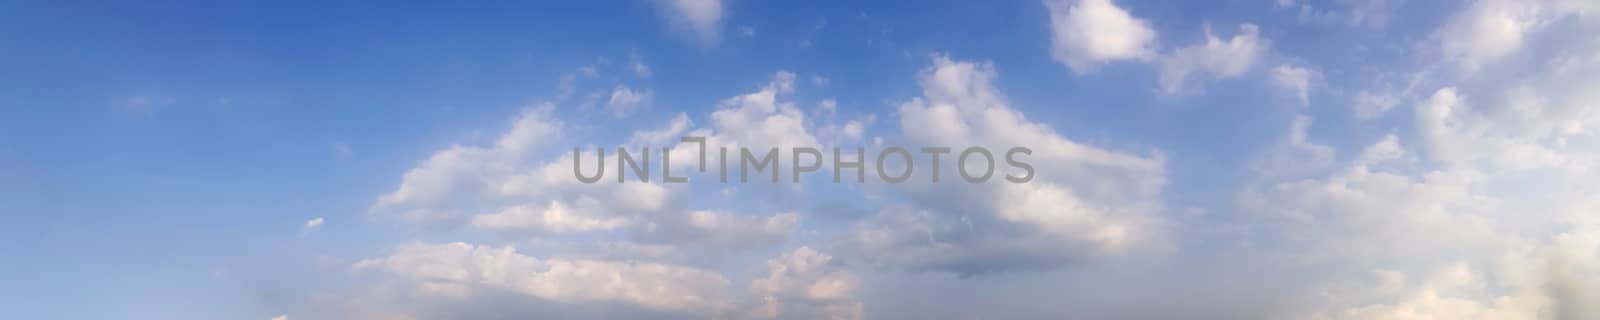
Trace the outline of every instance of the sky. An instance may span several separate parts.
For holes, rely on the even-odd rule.
[[[597,1],[386,4],[339,1],[89,3],[73,1],[0,1],[0,298],[0,311],[20,319],[1444,319],[1593,319],[1600,312],[1600,91],[1600,2],[1585,0],[1248,0],[1202,1],[1071,0],[864,2],[852,1],[604,0]],[[704,137],[709,148],[780,149],[781,183],[724,181],[696,170],[687,136]],[[954,158],[966,147],[1030,149],[1031,181],[1001,181],[1021,168],[999,165],[992,181],[962,181]],[[617,149],[644,150],[688,183],[615,179]],[[830,160],[792,182],[792,147],[867,158],[865,182]],[[900,184],[876,179],[874,157],[893,146],[911,149],[914,177]],[[572,166],[589,164],[598,149],[610,150],[605,181],[581,183]],[[918,148],[954,147],[939,170]]]

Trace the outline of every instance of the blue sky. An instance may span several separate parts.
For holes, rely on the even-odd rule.
[[[1586,0],[1476,1],[1337,0],[1165,1],[1094,0],[777,3],[736,0],[653,0],[402,5],[352,2],[104,3],[6,1],[0,7],[0,252],[0,306],[10,317],[48,319],[496,319],[554,315],[560,318],[877,319],[1075,318],[1354,319],[1577,319],[1600,313],[1600,227],[1597,179],[1600,67],[1600,7]],[[570,148],[668,146],[682,135],[708,136],[714,146],[840,148],[937,145],[1033,148],[1039,179],[1029,183],[832,183],[824,170],[797,184],[722,184],[705,175],[684,186],[642,182],[583,184],[570,177]]]

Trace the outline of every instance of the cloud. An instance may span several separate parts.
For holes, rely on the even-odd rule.
[[[861,282],[854,273],[844,270],[828,255],[820,253],[808,247],[802,247],[766,262],[768,273],[766,277],[752,280],[749,286],[751,293],[761,301],[754,311],[754,317],[760,319],[864,319],[863,305],[853,297]]]
[[[708,210],[702,210],[655,221],[641,230],[640,238],[651,241],[687,245],[719,251],[729,251],[774,245],[787,241],[799,220],[799,215],[792,213],[781,213],[769,216],[738,215]]]
[[[1461,53],[1443,49],[1420,72],[1458,66],[1467,73],[1429,76],[1414,96],[1404,98],[1414,112],[1407,137],[1388,133],[1340,162],[1306,175],[1264,181],[1239,192],[1238,207],[1267,221],[1274,243],[1268,250],[1278,251],[1300,268],[1319,270],[1307,275],[1316,285],[1303,290],[1325,293],[1301,311],[1300,319],[1584,319],[1600,312],[1592,307],[1600,300],[1600,282],[1571,277],[1600,269],[1600,222],[1590,216],[1600,203],[1589,181],[1600,177],[1592,167],[1600,141],[1588,131],[1600,118],[1582,110],[1597,96],[1587,89],[1600,82],[1600,59],[1594,59],[1600,44],[1591,36],[1600,23],[1579,19],[1553,29],[1530,29],[1524,40],[1539,39],[1550,43],[1522,43],[1523,48],[1485,57],[1500,61],[1558,61],[1512,71],[1484,65],[1477,69],[1463,63]],[[1502,4],[1480,2],[1467,5],[1456,17],[1475,16]],[[1563,4],[1526,2],[1532,12],[1560,12]],[[1458,28],[1457,22],[1447,22],[1440,30]]]
[[[523,205],[509,207],[497,213],[474,216],[471,221],[472,226],[485,230],[502,231],[509,231],[526,234],[542,234],[587,232],[611,230],[629,225],[633,222],[625,217],[609,216],[590,216],[574,213],[563,202],[553,201],[543,207]]]
[[[589,233],[642,225],[645,215],[664,211],[673,191],[658,183],[582,183],[573,178],[571,149],[545,150],[546,141],[557,137],[564,124],[549,114],[548,107],[525,111],[492,147],[456,145],[437,152],[422,164],[407,173],[396,190],[379,198],[369,209],[375,216],[395,218],[408,224],[450,227],[464,225],[481,230],[535,237],[572,233]]]
[[[1365,27],[1371,29],[1383,29],[1387,27],[1395,12],[1407,2],[1406,0],[1353,0],[1335,1],[1329,4],[1331,8],[1317,8],[1313,3],[1307,3],[1296,6],[1294,0],[1278,0],[1274,6],[1278,8],[1293,8],[1298,7],[1297,16],[1299,22],[1308,24],[1329,25],[1343,25],[1353,27]]]
[[[1452,148],[1456,147],[1457,142],[1449,140],[1455,137],[1447,121],[1462,101],[1455,88],[1441,88],[1416,108],[1416,127],[1421,139],[1425,141],[1431,155],[1436,159],[1450,159],[1455,158]]]
[[[1181,93],[1184,89],[1185,83],[1193,74],[1200,73],[1216,79],[1225,79],[1241,76],[1252,68],[1260,57],[1266,54],[1270,45],[1269,41],[1259,37],[1258,27],[1252,24],[1241,24],[1239,32],[1225,41],[1213,35],[1209,24],[1205,28],[1205,42],[1177,49],[1162,58],[1160,62],[1159,75],[1162,91],[1167,94]]]
[[[1225,40],[1213,35],[1209,23],[1205,25],[1205,42],[1160,53],[1157,42],[1158,36],[1146,21],[1133,16],[1110,0],[1043,0],[1051,19],[1051,54],[1053,59],[1067,66],[1074,74],[1090,74],[1102,65],[1117,61],[1155,62],[1158,66],[1161,89],[1166,94],[1181,93],[1190,76],[1197,73],[1206,74],[1217,80],[1238,77],[1250,70],[1269,49],[1271,42],[1260,37],[1257,25],[1247,23],[1240,25],[1240,32]],[[1275,81],[1308,82],[1311,75],[1302,68],[1285,66],[1282,70],[1286,74],[1275,74]]]
[[[359,261],[351,266],[352,270],[385,272],[412,282],[412,288],[419,294],[430,296],[467,297],[488,290],[505,290],[541,299],[559,302],[620,301],[658,310],[694,314],[716,314],[727,311],[731,306],[726,288],[730,281],[717,272],[683,266],[655,263],[637,263],[557,258],[542,259],[519,254],[515,248],[478,246],[458,242],[449,244],[403,246],[389,256]]]
[[[754,148],[812,146],[819,146],[817,140],[806,127],[806,116],[789,99],[795,89],[795,74],[785,71],[780,71],[774,75],[766,86],[755,92],[726,99],[717,104],[717,109],[709,115],[716,134],[707,141],[720,141],[724,143]]]
[[[1051,17],[1051,55],[1057,61],[1065,65],[1074,72],[1080,74],[1092,72],[1101,64],[1119,60],[1146,60],[1155,57],[1156,34],[1146,22],[1133,16],[1109,0],[1044,0]]]
[[[633,73],[640,78],[648,78],[652,76],[651,68],[646,64],[644,62],[641,56],[637,52],[630,54],[630,62]]]
[[[890,207],[861,225],[841,243],[841,249],[876,264],[913,270],[946,271],[966,275],[1017,270],[1046,270],[1101,255],[1118,253],[1146,244],[1160,242],[1160,188],[1165,182],[1162,160],[1106,150],[1074,142],[1055,133],[1049,127],[1027,120],[1022,113],[1012,108],[993,83],[997,74],[989,64],[955,61],[939,55],[918,77],[924,94],[899,106],[901,131],[911,146],[981,146],[1002,151],[1015,145],[1032,148],[1031,163],[1050,163],[1050,169],[1037,171],[1038,176],[1028,184],[909,183],[900,185],[915,203],[906,207]],[[944,179],[956,179],[953,169],[945,166]]]
[[[679,113],[670,120],[666,126],[656,130],[644,130],[636,131],[628,141],[623,145],[632,146],[669,146],[679,142],[679,139],[689,130],[693,128],[694,122],[690,119],[686,113]]]
[[[813,125],[818,139],[830,145],[843,145],[860,141],[868,128],[877,121],[876,114],[860,115],[854,119],[840,121],[838,113],[839,109],[837,101],[832,99],[824,99],[818,103],[817,107],[811,112]]]
[[[1281,65],[1272,69],[1272,78],[1273,84],[1281,88],[1290,92],[1299,101],[1301,105],[1310,105],[1309,93],[1312,80],[1319,75],[1316,71],[1307,69],[1303,67],[1285,65]]]
[[[695,43],[702,45],[714,45],[721,41],[722,23],[724,12],[722,0],[652,0],[666,19],[670,27],[680,32],[686,33]]]
[[[1464,10],[1452,16],[1446,24],[1436,35],[1441,43],[1440,47],[1447,58],[1457,59],[1464,69],[1474,70],[1487,63],[1516,51],[1522,46],[1525,33],[1539,24],[1540,6],[1511,1],[1486,0],[1473,2]]]
[[[864,308],[855,296],[860,280],[830,256],[805,246],[764,261],[766,273],[751,279],[745,291],[734,290],[732,282],[719,272],[689,266],[655,262],[598,260],[560,257],[538,258],[520,253],[516,248],[483,246],[457,242],[440,244],[415,244],[398,247],[386,256],[361,260],[349,266],[353,273],[383,275],[383,281],[371,288],[377,293],[409,301],[366,301],[388,317],[432,318],[427,315],[456,316],[484,313],[466,310],[472,304],[491,303],[492,315],[540,314],[540,310],[585,318],[638,318],[801,319],[863,319]],[[598,310],[618,310],[618,306],[638,308],[640,312],[607,312],[592,316]],[[511,305],[532,306],[536,310],[521,310]],[[420,308],[419,303],[433,305]]]
[[[463,227],[502,234],[557,241],[566,235],[608,235],[641,245],[670,245],[669,251],[676,253],[723,253],[778,244],[788,240],[799,219],[797,214],[786,212],[763,215],[725,210],[687,208],[691,203],[683,195],[684,185],[666,185],[660,181],[620,183],[581,183],[572,175],[574,161],[581,160],[592,169],[598,156],[593,152],[578,153],[585,157],[577,160],[568,148],[545,148],[545,141],[559,136],[565,124],[551,115],[551,104],[524,112],[494,146],[455,146],[439,151],[422,164],[408,172],[396,190],[379,198],[370,209],[375,216],[394,217],[408,224],[453,228]],[[817,145],[816,138],[807,130],[804,115],[787,100],[794,90],[794,74],[781,71],[762,89],[720,101],[711,116],[711,128],[696,129],[686,113],[677,115],[661,127],[636,131],[621,146],[637,152],[641,147],[650,146],[653,153],[676,144],[685,135],[707,136],[709,146],[772,146]],[[695,159],[692,148],[673,148],[676,159]],[[694,161],[674,161],[676,171],[694,167]],[[606,177],[617,177],[620,173],[613,171]]]
[[[1365,283],[1355,284],[1389,289],[1381,294],[1382,302],[1363,304],[1357,303],[1350,307],[1314,313],[1309,319],[1414,319],[1418,318],[1457,319],[1586,319],[1600,313],[1596,306],[1600,301],[1600,281],[1578,275],[1600,272],[1600,264],[1593,253],[1600,249],[1595,237],[1576,234],[1558,235],[1556,242],[1545,246],[1507,252],[1495,268],[1476,268],[1464,262],[1450,263],[1430,271],[1413,274],[1390,270],[1375,270],[1374,274],[1383,276],[1375,284]],[[1336,298],[1371,299],[1359,295],[1355,297],[1344,296]]]
[[[541,303],[560,307],[523,314],[588,316],[594,310],[637,308],[644,314],[598,314],[592,318],[867,318],[973,317],[1004,318],[1581,319],[1600,313],[1600,284],[1586,276],[1600,271],[1600,198],[1596,190],[1600,116],[1593,108],[1600,71],[1596,23],[1575,8],[1587,2],[1535,2],[1534,18],[1514,50],[1481,55],[1437,36],[1420,45],[1416,70],[1376,70],[1409,81],[1397,91],[1336,82],[1374,83],[1364,68],[1278,64],[1265,79],[1303,103],[1338,100],[1348,87],[1356,119],[1378,119],[1397,109],[1408,111],[1394,121],[1339,122],[1343,118],[1313,111],[1284,120],[1280,132],[1237,169],[1248,176],[1238,180],[1186,182],[1184,196],[1169,195],[1168,178],[1181,181],[1208,156],[1120,150],[1112,142],[1065,135],[1012,107],[993,65],[938,56],[917,75],[920,94],[895,104],[891,117],[899,132],[882,132],[881,145],[1031,147],[1030,163],[1050,165],[1029,184],[963,184],[944,159],[944,183],[868,184],[821,191],[870,207],[862,220],[813,228],[809,211],[780,201],[742,206],[730,197],[695,198],[692,190],[653,183],[573,184],[566,150],[540,146],[569,128],[549,114],[526,113],[494,142],[446,147],[407,173],[398,189],[374,201],[374,215],[457,221],[465,232],[440,235],[479,238],[472,230],[517,236],[533,250],[465,244],[413,245],[354,264],[358,274],[379,275],[384,287],[424,302],[456,302],[455,307],[424,310],[418,318],[472,318]],[[778,72],[760,87],[710,103],[713,110],[701,120],[683,112],[652,127],[621,135],[624,146],[671,146],[682,134],[706,135],[714,146],[810,146],[873,135],[870,117],[852,120],[838,102],[797,99],[794,73]],[[1244,76],[1266,61],[1270,43],[1249,23],[1229,38],[1206,33],[1206,41],[1146,58],[1086,58],[1090,66],[1125,60],[1151,61],[1159,67],[1163,93],[1180,93],[1198,78],[1223,79]],[[1488,3],[1471,3],[1432,34],[1455,36],[1453,29]],[[1216,206],[1190,203],[1208,192],[1224,194]],[[703,263],[694,252],[742,251]],[[1448,73],[1468,60],[1479,61],[1475,72]],[[787,252],[772,252],[794,241],[809,244]],[[578,250],[548,253],[545,246]]]
[[[1282,144],[1257,157],[1251,164],[1253,171],[1262,177],[1269,178],[1276,178],[1295,177],[1310,173],[1317,173],[1327,169],[1334,164],[1336,150],[1329,146],[1309,141],[1309,131],[1314,121],[1310,116],[1298,115],[1291,122],[1289,134],[1282,140]]]
[[[620,118],[629,116],[643,108],[648,107],[653,96],[653,92],[649,90],[635,91],[623,85],[617,85],[613,90],[607,101],[606,109],[615,117]]]
[[[559,136],[564,124],[550,115],[553,105],[546,104],[527,110],[513,122],[512,128],[497,139],[494,144],[489,146],[455,145],[435,153],[420,165],[406,173],[397,189],[380,197],[368,209],[376,215],[395,218],[412,223],[446,223],[483,209],[482,195],[500,193],[507,177],[517,176],[516,165],[527,161],[534,149]],[[570,172],[561,175],[565,178]]]
[[[713,153],[719,148],[728,148],[735,162],[740,148],[758,152],[772,148],[821,147],[819,139],[812,129],[812,124],[794,100],[796,74],[786,71],[778,71],[770,79],[767,84],[754,92],[742,94],[721,100],[709,115],[709,127],[690,131],[686,135],[705,137],[708,153]],[[696,148],[674,148],[672,159],[693,159],[699,156]],[[684,168],[697,168],[698,162],[683,161],[673,163]]]
[[[301,230],[302,234],[310,232],[321,228],[324,224],[325,220],[321,217],[316,217],[305,222]]]
[[[1366,91],[1361,91],[1354,98],[1353,114],[1358,119],[1374,119],[1382,116],[1399,104],[1398,98],[1391,95],[1374,93]]]
[[[288,320],[288,317],[285,315],[281,315],[271,318],[271,320]]]

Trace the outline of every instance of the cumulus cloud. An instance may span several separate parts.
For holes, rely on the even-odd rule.
[[[1146,21],[1133,16],[1110,0],[1044,0],[1051,17],[1051,55],[1056,61],[1065,65],[1076,74],[1091,73],[1102,65],[1116,61],[1155,62],[1159,73],[1160,89],[1167,94],[1177,94],[1184,91],[1186,83],[1195,74],[1206,75],[1213,79],[1225,79],[1239,77],[1249,71],[1270,49],[1270,41],[1259,36],[1259,27],[1248,23],[1240,25],[1240,31],[1227,39],[1222,39],[1213,34],[1210,24],[1205,24],[1204,42],[1161,52],[1157,42],[1157,34]],[[1273,81],[1303,98],[1315,73],[1301,67],[1283,66],[1274,70]],[[1280,6],[1292,5],[1292,2],[1279,2]]]
[[[475,227],[487,230],[506,231],[534,234],[569,233],[611,230],[629,225],[632,221],[623,217],[611,216],[588,216],[572,212],[570,208],[558,201],[554,201],[545,206],[530,206],[524,205],[510,207],[496,213],[473,216],[471,224]]]
[[[1358,93],[1354,98],[1353,113],[1357,119],[1373,119],[1381,117],[1400,103],[1397,97],[1390,95],[1363,91]]]
[[[1402,319],[1585,319],[1596,315],[1600,284],[1586,276],[1600,271],[1600,200],[1594,163],[1600,163],[1596,86],[1600,88],[1600,30],[1579,1],[1506,3],[1480,0],[1447,18],[1416,58],[1434,63],[1418,67],[1402,90],[1359,91],[1350,99],[1358,120],[1410,112],[1402,121],[1367,121],[1341,127],[1340,118],[1309,111],[1284,121],[1279,134],[1239,169],[1249,176],[1234,184],[1206,181],[1190,185],[1221,190],[1223,204],[1168,213],[1168,157],[1159,151],[1123,151],[1103,142],[1066,136],[1015,109],[1000,89],[999,72],[990,64],[937,57],[917,75],[920,95],[897,103],[890,119],[899,129],[877,140],[884,145],[1030,147],[1029,163],[1050,165],[1027,184],[960,182],[946,154],[942,175],[947,183],[921,181],[830,190],[875,208],[865,218],[835,229],[802,229],[808,210],[764,203],[754,207],[690,207],[711,202],[656,183],[575,184],[563,149],[548,152],[537,142],[560,136],[566,125],[545,113],[530,110],[493,142],[446,147],[407,173],[397,189],[374,202],[373,215],[420,221],[452,220],[469,229],[532,236],[537,247],[559,239],[587,249],[576,255],[467,244],[413,245],[352,265],[359,274],[377,274],[408,295],[451,301],[477,301],[508,294],[516,306],[534,301],[606,309],[620,305],[683,318],[859,319],[871,315],[940,315],[1006,318],[1175,318]],[[623,145],[671,146],[682,134],[707,135],[709,146],[813,146],[865,138],[871,121],[845,119],[851,110],[829,99],[815,104],[796,98],[795,74],[781,71],[754,90],[711,102],[713,110],[700,120],[684,113],[628,136]],[[1075,71],[1114,61],[1149,60],[1159,67],[1163,93],[1181,93],[1195,78],[1238,78],[1262,64],[1270,44],[1248,23],[1230,38],[1207,34],[1204,42],[1155,55],[1154,39],[1103,51],[1067,46],[1068,58],[1052,55]],[[1338,99],[1342,80],[1366,81],[1362,70],[1325,65],[1329,77],[1308,65],[1277,65],[1266,79],[1302,103]],[[1488,45],[1455,38],[1483,17],[1526,11],[1539,14],[1509,16],[1517,36],[1513,49],[1490,48],[1510,38],[1484,33]],[[1147,24],[1107,1],[1050,2],[1053,26],[1082,12],[1121,12],[1123,26]],[[826,244],[697,264],[684,263],[684,251],[742,251],[820,239]],[[1008,297],[1005,306],[944,303],[994,293],[1021,295],[1045,291],[1094,292],[1083,299]],[[900,292],[872,286],[933,279],[937,284]],[[461,318],[484,313],[463,308],[438,311],[418,318]],[[1177,248],[1177,253],[1143,260],[1133,254],[1150,247]],[[1199,302],[1149,303],[1151,297],[1206,296]],[[922,308],[867,307],[896,299]],[[928,289],[978,288],[967,295]],[[1021,270],[1041,271],[982,277],[973,275]],[[1473,72],[1440,71],[1477,64]]]
[[[674,255],[693,253],[722,253],[764,247],[787,241],[801,219],[793,212],[758,214],[728,210],[691,208],[682,191],[687,186],[663,184],[659,179],[651,182],[609,183],[581,183],[572,175],[574,156],[579,154],[592,171],[598,157],[594,152],[572,153],[570,149],[545,146],[568,127],[552,115],[553,106],[546,105],[524,112],[492,146],[458,145],[441,150],[405,175],[397,190],[379,197],[370,208],[373,215],[415,225],[476,230],[560,242],[564,236],[600,236],[607,241]],[[766,86],[752,93],[738,95],[718,102],[708,128],[696,128],[686,113],[677,115],[660,127],[637,130],[620,147],[636,150],[648,146],[657,154],[678,143],[684,135],[706,136],[710,146],[747,146],[751,148],[818,145],[803,116],[788,96],[794,92],[794,74],[779,71]],[[692,148],[672,148],[676,159],[695,159]],[[692,172],[696,161],[673,161],[681,172]],[[607,179],[621,174],[613,171]]]
[[[724,12],[724,5],[721,0],[654,0],[653,2],[659,9],[671,28],[685,34],[696,43],[702,45],[714,45],[721,41],[722,23]]]
[[[1289,134],[1283,139],[1280,147],[1274,148],[1260,156],[1252,162],[1252,168],[1258,175],[1271,178],[1280,178],[1318,172],[1334,165],[1336,151],[1331,147],[1308,140],[1309,132],[1314,121],[1310,116],[1298,115],[1291,122]]]
[[[730,251],[769,246],[787,241],[799,221],[799,215],[792,213],[781,213],[769,216],[741,215],[708,210],[700,210],[653,221],[640,231],[640,238],[651,241],[686,245],[718,251]]]
[[[813,134],[807,129],[805,114],[788,98],[795,90],[795,73],[780,71],[773,76],[768,84],[758,91],[726,99],[719,103],[716,110],[711,113],[710,117],[715,133],[708,141],[718,141],[727,144],[761,148],[774,147],[817,146],[818,142]]]
[[[1051,18],[1051,54],[1053,58],[1075,72],[1081,74],[1093,71],[1101,64],[1119,60],[1146,60],[1155,56],[1156,32],[1150,28],[1148,23],[1132,15],[1109,0],[1044,0]]]
[[[1281,65],[1272,69],[1272,80],[1273,84],[1287,91],[1294,96],[1301,105],[1310,105],[1310,95],[1311,83],[1318,74],[1316,71],[1302,67],[1286,65]]]
[[[1464,262],[1451,263],[1433,270],[1414,274],[1390,270],[1375,270],[1376,279],[1358,285],[1387,289],[1377,293],[1381,302],[1366,304],[1354,303],[1350,306],[1311,314],[1308,319],[1368,319],[1389,320],[1425,318],[1450,319],[1585,319],[1600,313],[1596,306],[1600,301],[1600,281],[1579,275],[1600,272],[1600,264],[1594,253],[1600,248],[1592,235],[1562,234],[1551,244],[1508,252],[1490,266],[1476,268]],[[1335,298],[1371,299],[1360,295],[1358,297],[1340,296]]]
[[[527,111],[515,121],[512,128],[498,138],[497,143],[491,146],[456,145],[440,151],[406,174],[396,190],[380,197],[371,207],[372,213],[382,217],[394,217],[406,223],[448,225],[464,223],[491,230],[527,232],[535,234],[606,230],[633,224],[633,220],[646,213],[664,209],[672,191],[658,183],[584,184],[573,178],[571,149],[545,147],[546,143],[559,136],[565,124],[551,116],[547,106]],[[686,119],[678,119],[663,130],[686,126]]]
[[[831,256],[816,251],[808,247],[803,247],[766,261],[768,276],[750,281],[750,291],[761,300],[753,315],[759,319],[863,319],[863,305],[853,298],[860,281],[855,274],[841,268]]]
[[[623,85],[617,85],[612,91],[607,101],[606,110],[610,111],[613,116],[619,118],[630,116],[641,109],[648,106],[653,96],[653,92],[647,89],[637,91]]]
[[[796,74],[786,71],[778,71],[771,77],[766,85],[753,92],[738,95],[719,101],[709,116],[709,127],[689,131],[687,135],[705,137],[708,153],[714,154],[718,148],[728,148],[732,161],[736,161],[741,147],[756,154],[772,148],[822,147],[815,125],[794,99]],[[698,155],[698,148],[674,148],[672,155],[673,159],[695,159]],[[697,168],[698,162],[682,161],[673,164],[685,168]],[[738,177],[730,177],[731,181],[737,181]]]
[[[1198,73],[1217,79],[1224,79],[1238,77],[1248,72],[1267,51],[1271,42],[1259,36],[1258,26],[1251,24],[1244,24],[1239,26],[1239,31],[1229,39],[1224,40],[1214,35],[1209,24],[1205,28],[1205,42],[1177,49],[1162,58],[1160,62],[1159,75],[1162,92],[1169,94],[1175,94],[1184,91],[1185,82],[1193,75]]]
[[[461,297],[473,295],[485,290],[506,290],[541,299],[560,302],[621,301],[653,309],[685,313],[714,315],[732,308],[726,288],[730,281],[717,272],[683,266],[654,263],[635,263],[559,258],[542,259],[519,254],[515,248],[478,246],[458,242],[438,245],[407,245],[385,257],[363,260],[351,265],[352,270],[385,272],[410,281],[419,294],[434,296]]]
[[[1540,6],[1516,1],[1503,1],[1487,0],[1473,2],[1468,8],[1454,15],[1444,28],[1436,35],[1441,43],[1440,47],[1446,57],[1458,60],[1464,68],[1475,69],[1486,63],[1516,51],[1522,46],[1525,33],[1539,24]]]
[[[310,232],[320,228],[323,226],[325,220],[321,217],[316,217],[305,222],[301,230],[302,234]]]
[[[1275,5],[1278,8],[1298,8],[1295,12],[1298,20],[1302,23],[1324,25],[1341,25],[1353,27],[1365,27],[1371,29],[1382,29],[1387,27],[1396,11],[1408,1],[1404,0],[1346,0],[1327,3],[1325,8],[1318,8],[1320,4],[1306,3],[1297,5],[1295,0],[1278,0]]]
[[[1555,30],[1539,29],[1540,34],[1526,36],[1560,45],[1541,50],[1519,49],[1471,58],[1449,49],[1439,50],[1435,65],[1421,67],[1421,71],[1456,66],[1470,72],[1432,78],[1412,100],[1411,137],[1386,135],[1319,173],[1267,181],[1240,192],[1238,206],[1271,222],[1276,248],[1301,267],[1320,270],[1311,276],[1320,285],[1305,290],[1325,293],[1298,316],[1310,319],[1581,319],[1594,317],[1599,287],[1593,280],[1572,278],[1600,268],[1600,234],[1591,215],[1600,201],[1590,181],[1598,177],[1592,167],[1600,142],[1587,130],[1600,121],[1584,108],[1597,96],[1587,89],[1600,82],[1600,59],[1574,57],[1595,57],[1600,43],[1589,34],[1600,29],[1600,21],[1578,19]],[[1461,59],[1479,59],[1560,61],[1509,72],[1488,68],[1473,69]],[[1534,12],[1559,12],[1568,4],[1557,2],[1525,2],[1516,4]],[[1488,1],[1469,4],[1455,17],[1475,17],[1500,4]],[[1443,33],[1460,27],[1459,19],[1440,27]]]
[[[958,62],[939,55],[918,77],[924,94],[902,104],[899,109],[901,130],[911,145],[936,146],[982,146],[998,150],[1022,145],[1034,150],[1028,161],[1052,164],[1028,184],[996,183],[992,184],[910,183],[902,185],[916,204],[909,207],[886,209],[871,221],[863,223],[841,246],[868,261],[900,268],[973,274],[1024,269],[1052,269],[1076,260],[1126,251],[1142,243],[1159,242],[1160,189],[1165,182],[1161,158],[1135,155],[1080,144],[1059,135],[1047,126],[1027,120],[1020,111],[1014,110],[993,83],[998,75],[988,63]],[[943,176],[956,179],[947,163]]]
[[[633,73],[640,78],[650,78],[653,74],[650,67],[644,62],[642,57],[637,52],[630,54],[630,63]]]
[[[359,318],[424,318],[488,314],[501,316],[532,315],[553,311],[588,319],[623,318],[810,319],[862,319],[865,309],[855,296],[861,280],[832,257],[805,246],[764,261],[765,274],[753,277],[744,290],[738,290],[726,276],[713,270],[669,263],[557,257],[539,258],[524,254],[512,247],[497,247],[458,243],[403,245],[385,256],[361,260],[350,265],[352,273],[385,275],[379,293],[396,297],[383,301],[365,301],[384,311],[362,310],[344,316]],[[497,309],[485,312],[466,310],[485,302],[494,304],[479,306]],[[614,312],[595,313],[593,308],[608,308]],[[415,301],[409,305],[384,305],[401,301]],[[422,308],[414,302],[434,305]],[[629,307],[637,311],[616,312]],[[574,305],[591,309],[569,309]]]

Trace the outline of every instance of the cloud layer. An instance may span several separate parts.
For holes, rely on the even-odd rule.
[[[1202,96],[1207,85],[1224,79],[1259,86],[1287,106],[1268,141],[1234,165],[1239,180],[1173,190],[1192,156],[1127,141],[1065,134],[1042,107],[1020,106],[1006,94],[1004,76],[994,62],[933,54],[913,73],[915,93],[887,100],[881,125],[877,113],[842,115],[845,103],[814,91],[826,81],[798,81],[786,70],[703,103],[703,113],[680,113],[614,137],[572,136],[578,120],[562,119],[557,110],[576,108],[554,101],[525,108],[492,141],[443,147],[404,174],[396,188],[372,201],[368,213],[379,220],[468,240],[404,244],[349,264],[347,272],[370,276],[365,287],[403,290],[345,304],[406,300],[411,306],[390,311],[421,318],[447,317],[463,306],[501,306],[497,301],[537,301],[574,316],[751,319],[915,318],[919,315],[980,310],[993,317],[1124,318],[1423,319],[1585,319],[1600,313],[1600,226],[1597,175],[1600,69],[1599,8],[1583,1],[1475,1],[1455,8],[1403,55],[1415,64],[1380,71],[1331,65],[1275,48],[1280,30],[1250,22],[1195,25],[1199,41],[1165,45],[1152,20],[1107,0],[1049,0],[1040,7],[1048,13],[1048,55],[1076,80],[1093,81],[1097,69],[1120,61],[1150,69],[1142,78],[1160,95]],[[952,147],[940,165],[921,157],[911,165],[936,172],[944,181],[843,184],[722,184],[696,167],[694,149],[677,138],[702,135],[709,150],[847,146]],[[676,172],[689,172],[691,183],[576,181],[571,163],[595,164],[592,152],[571,153],[574,144],[583,150],[653,147],[656,156],[671,155]],[[965,183],[958,176],[956,156],[966,146],[1027,146],[1036,169],[1030,183]],[[722,2],[658,1],[671,22],[712,44],[720,37]],[[605,104],[613,119],[641,113],[657,91],[616,85]],[[1360,2],[1350,9],[1347,27],[1388,28],[1389,4]],[[1029,297],[1057,291],[1096,292],[1058,301]],[[1183,192],[1221,195],[1214,201],[1182,201]],[[633,56],[634,77],[659,77]],[[1188,303],[1168,301],[1190,293],[1209,296]],[[848,203],[820,209],[802,199]],[[1277,1],[1276,8],[1310,7],[1295,1]],[[626,314],[586,313],[610,307],[626,309]],[[931,288],[970,289],[974,292],[921,292]],[[878,303],[927,309],[874,308]],[[996,177],[1024,174],[1001,167]]]

